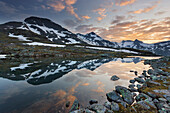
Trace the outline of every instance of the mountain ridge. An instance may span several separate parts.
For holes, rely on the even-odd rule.
[[[85,34],[76,33],[78,34],[73,33],[60,25],[50,20],[50,19],[32,16],[25,19],[24,22],[19,22],[13,21],[2,24],[0,24],[0,32],[5,32],[7,35],[12,34],[22,35],[28,37],[38,37],[40,41],[41,39],[44,40],[54,43],[59,44],[69,45],[67,44],[76,44],[89,45],[106,47],[117,48],[129,48],[143,50],[149,51],[154,53],[158,55],[161,55],[170,56],[170,45],[170,41],[166,41],[152,44],[143,43],[143,42],[137,39],[133,41],[131,40],[124,40],[121,42],[120,43],[116,42],[112,42],[104,39],[95,33],[93,32],[88,33],[84,35]]]

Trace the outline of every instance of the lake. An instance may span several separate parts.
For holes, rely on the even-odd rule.
[[[39,58],[35,59],[31,58],[15,59],[16,58],[7,60],[3,59],[0,60],[0,108],[0,113],[59,113],[63,113],[68,112],[71,106],[67,108],[65,106],[66,102],[70,100],[71,105],[75,99],[78,99],[79,103],[84,107],[88,106],[91,99],[98,99],[99,103],[103,103],[107,100],[106,93],[112,91],[116,85],[127,86],[129,85],[129,80],[136,77],[134,73],[129,71],[132,70],[137,71],[140,75],[144,70],[148,70],[151,66],[143,64],[143,59],[152,59],[155,57],[134,57],[132,58],[118,58],[86,59],[86,60],[79,58],[80,59],[72,58],[68,59],[54,58]],[[120,79],[116,81],[111,81],[110,79],[112,75],[117,75]]]

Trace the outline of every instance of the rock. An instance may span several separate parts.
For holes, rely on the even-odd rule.
[[[134,99],[132,93],[126,88],[121,86],[117,86],[115,87],[116,91],[116,92],[120,93],[122,96],[124,101],[131,105],[134,101]]]
[[[121,105],[125,107],[126,109],[128,105],[126,102],[122,101],[121,102],[120,101]]]
[[[130,88],[128,89],[132,92],[138,92],[138,90],[134,88]]]
[[[136,87],[135,86],[134,84],[131,84],[127,87],[132,88]]]
[[[148,110],[149,109],[154,109],[152,108],[156,109],[157,109],[157,108],[153,102],[154,101],[149,100],[145,99],[147,100],[142,101],[144,100],[137,102],[137,103],[142,106],[146,109]]]
[[[137,77],[141,78],[145,78],[145,76],[141,75]]]
[[[111,110],[114,111],[119,111],[119,105],[117,103],[113,102],[111,104]]]
[[[166,102],[167,100],[164,98],[158,98],[158,100],[162,102]]]
[[[130,70],[130,72],[135,72],[132,70]]]
[[[154,103],[158,103],[159,101],[156,99],[153,100]]]
[[[89,109],[97,113],[106,113],[107,109],[105,106],[97,104],[94,104],[90,106]]]
[[[133,94],[132,92],[133,97],[137,96],[137,94],[133,92]]]
[[[122,99],[119,94],[114,91],[107,93],[106,95],[109,101],[121,102],[120,101],[121,99],[122,101]]]
[[[166,103],[167,102],[159,102],[157,103],[154,104],[158,107],[157,108],[161,110]]]
[[[107,102],[104,103],[104,105],[107,109],[111,109],[111,103],[107,101]]]
[[[154,73],[153,69],[149,69],[148,72],[149,75],[155,74]]]
[[[66,107],[69,107],[70,105],[70,101],[67,101],[66,103]]]
[[[147,83],[148,87],[152,86],[150,87],[155,86],[161,86],[161,84],[157,82],[151,81],[150,81]]]
[[[137,82],[141,83],[145,83],[145,81],[141,78],[134,78]]]
[[[80,105],[79,104],[78,100],[76,98],[75,101],[74,101],[72,106],[70,110],[70,112],[77,110],[79,110]]]
[[[135,80],[131,80],[128,82],[132,83],[135,83]]]
[[[85,113],[96,113],[88,109],[85,109]]]
[[[142,86],[139,84],[137,84],[137,88],[140,89]]]
[[[111,80],[115,81],[121,79],[115,75],[111,77]]]
[[[92,99],[94,100],[90,100],[89,103],[90,105],[95,104],[99,103],[97,102],[99,101]]]
[[[137,100],[135,101],[139,101],[146,100],[147,99],[151,101],[153,99],[147,95],[143,93],[139,93],[139,95],[137,95],[135,99]]]
[[[137,77],[138,73],[138,72],[136,71],[134,72]]]

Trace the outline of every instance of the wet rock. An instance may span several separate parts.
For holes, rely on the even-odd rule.
[[[134,88],[130,88],[128,89],[132,92],[138,92],[138,90]]]
[[[115,75],[111,77],[111,80],[114,81],[121,79]]]
[[[72,106],[70,110],[70,112],[77,110],[79,110],[80,105],[79,104],[78,100],[76,98],[75,101],[74,101]]]
[[[90,106],[89,109],[97,113],[104,113],[108,110],[107,109],[105,106],[97,104],[94,104]]]
[[[154,74],[154,73],[153,69],[149,69],[147,73],[150,75]]]
[[[152,100],[152,98],[147,95],[143,93],[139,93],[139,95],[137,95],[135,99],[137,100],[135,101],[140,101],[148,99],[146,100]]]
[[[141,78],[145,78],[145,76],[141,75],[137,77]]]
[[[130,72],[135,72],[132,70],[130,70]]]
[[[117,103],[113,102],[111,104],[111,110],[114,111],[119,111],[119,105]]]
[[[127,108],[128,104],[126,102],[122,101],[119,103],[126,108]]]
[[[147,96],[148,95],[152,98],[156,98],[157,96],[157,95],[151,92],[147,92]]]
[[[137,84],[137,88],[140,89],[142,86],[143,85]]]
[[[116,86],[115,89],[116,87],[116,92],[120,93],[122,96],[124,101],[131,105],[134,101],[133,95],[132,94],[127,88],[120,86]]]
[[[141,78],[133,78],[139,83],[145,83],[145,81]]]
[[[104,105],[107,109],[111,109],[111,103],[107,101],[107,102],[104,103]]]
[[[148,84],[148,87],[153,86],[161,86],[161,84],[157,82],[151,81],[150,81],[146,84]]]
[[[162,102],[166,102],[167,100],[164,98],[158,98],[158,100]]]
[[[133,92],[133,94],[132,92],[133,97],[137,96],[137,94]]]
[[[134,84],[131,84],[127,87],[132,88],[136,87],[135,86]]]
[[[135,80],[131,80],[128,82],[132,83],[135,83]]]
[[[94,100],[90,100],[89,103],[90,105],[95,104],[99,103],[97,102],[99,101],[92,99]]]
[[[122,99],[119,94],[114,91],[107,93],[106,95],[109,101],[113,101],[118,102],[121,100],[122,100]]]
[[[153,102],[154,101],[149,100],[145,99],[147,100],[142,101],[144,100],[137,102],[137,103],[142,106],[146,109],[154,109],[152,108],[156,109],[157,109],[157,108]]]
[[[85,109],[85,113],[96,113],[88,109]]]
[[[69,107],[70,105],[70,101],[67,101],[66,103],[66,107]]]
[[[137,77],[138,73],[138,72],[136,71],[134,72]]]

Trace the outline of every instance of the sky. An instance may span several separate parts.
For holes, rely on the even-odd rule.
[[[0,0],[0,23],[4,23],[10,21],[24,21],[24,19],[31,16],[35,16],[48,18],[60,25],[75,33],[80,33],[85,34],[93,31],[94,32],[103,38],[110,41],[119,42],[123,40],[133,40],[137,39],[142,41],[146,43],[153,43],[170,40],[170,0]]]

